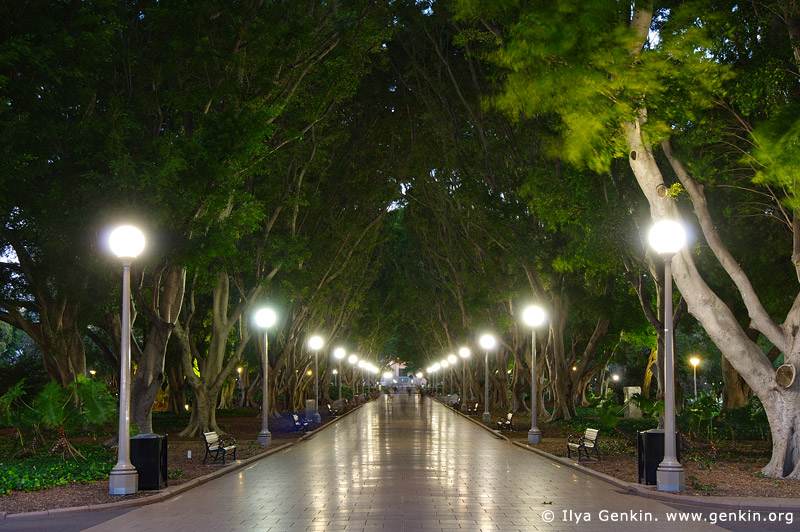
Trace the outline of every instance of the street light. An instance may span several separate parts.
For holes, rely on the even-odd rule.
[[[693,367],[694,392],[694,396],[696,402],[697,399],[697,388],[696,373],[696,369],[700,362],[700,359],[697,357],[691,357],[690,362]]]
[[[319,336],[312,336],[309,341],[309,347],[314,350],[315,356],[314,376],[315,386],[315,408],[312,417],[313,422],[318,424],[321,423],[321,417],[319,413],[319,383],[318,360],[318,351],[323,347],[324,343],[323,339]]]
[[[264,374],[262,397],[262,429],[258,436],[258,441],[260,445],[265,446],[271,445],[271,435],[268,429],[269,395],[268,390],[269,369],[268,352],[268,329],[276,323],[277,317],[274,311],[269,308],[262,308],[256,312],[254,319],[257,326],[264,329],[264,343],[263,376]]]
[[[538,386],[536,368],[536,328],[544,323],[546,319],[546,315],[544,311],[541,307],[533,305],[526,308],[523,313],[523,321],[530,327],[532,332],[531,357],[531,428],[528,435],[528,443],[532,445],[541,443],[541,432],[537,425],[538,410]]]
[[[379,384],[379,378],[377,383],[376,381],[377,376],[380,372],[379,368],[373,365],[371,365],[369,369],[369,370],[372,375],[371,379],[372,385],[373,386],[378,386]]]
[[[450,391],[452,394],[453,390],[453,379],[454,381],[453,373],[455,369],[455,365],[457,361],[457,357],[453,354],[449,354],[447,358],[448,361],[450,365]]]
[[[352,354],[348,357],[348,361],[352,366],[352,383],[351,390],[352,400],[355,401],[356,397],[357,385],[355,376],[356,372],[356,366],[358,361],[358,357],[356,354]]]
[[[242,377],[243,367],[239,366],[238,368],[237,366],[238,380],[240,388],[241,397],[239,406],[242,407],[244,406],[244,393]]]
[[[371,370],[371,364],[367,361],[365,359],[363,365],[359,364],[360,370],[360,379],[362,382],[362,390],[365,395],[365,400],[369,400],[371,390],[369,374]]]
[[[657,489],[661,491],[677,492],[685,490],[685,473],[676,456],[677,440],[675,424],[674,357],[672,311],[672,277],[671,266],[672,258],[685,244],[685,231],[679,223],[669,220],[662,220],[653,225],[649,233],[649,244],[664,258],[665,268],[665,300],[664,323],[665,365],[665,425],[664,459],[659,465],[657,472]]]
[[[490,334],[483,334],[479,340],[479,344],[485,349],[485,410],[482,417],[483,423],[489,423],[491,420],[491,415],[489,412],[489,381],[488,358],[489,350],[494,348],[496,345],[496,340],[494,336]]]
[[[467,362],[466,360],[471,354],[470,350],[466,347],[459,348],[459,356],[463,359],[462,368],[461,396],[461,409],[464,410],[466,406],[465,385],[465,375]]]
[[[333,352],[334,358],[338,359],[339,365],[339,393],[338,397],[340,405],[340,408],[343,408],[342,395],[342,379],[343,375],[341,369],[342,360],[346,355],[346,350],[338,346]]]
[[[450,365],[449,361],[447,359],[443,359],[440,363],[442,370],[442,396],[444,396],[446,392],[445,390],[446,386],[445,387],[447,375],[447,369]]]
[[[362,386],[361,391],[362,395],[365,391],[364,373],[364,369],[366,365],[366,361],[362,359],[357,362],[357,366],[359,369],[359,381],[360,379]],[[366,402],[366,397],[365,400]]]
[[[438,382],[439,375],[438,373],[441,368],[441,364],[437,362],[438,363],[434,363],[431,369],[434,376],[434,398],[438,391]]]
[[[132,262],[144,249],[145,242],[143,233],[137,228],[130,226],[120,226],[113,231],[109,238],[109,244],[113,253],[122,260],[123,270],[123,293],[122,302],[119,410],[118,461],[109,474],[109,494],[114,495],[135,494],[138,490],[138,472],[130,461],[130,338],[131,334],[130,311],[131,300],[130,289],[130,270]]]

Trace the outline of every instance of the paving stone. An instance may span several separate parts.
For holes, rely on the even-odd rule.
[[[89,531],[149,530],[290,531],[514,531],[641,531],[676,530],[675,523],[666,523],[666,513],[673,508],[656,501],[622,493],[618,488],[506,443],[438,403],[418,396],[396,395],[390,404],[383,396],[303,442],[252,464],[233,475],[223,476],[168,500],[129,511],[93,527]],[[640,511],[659,520],[648,522],[601,520],[601,510],[626,515]],[[722,530],[708,523],[693,523],[679,528],[693,531]]]

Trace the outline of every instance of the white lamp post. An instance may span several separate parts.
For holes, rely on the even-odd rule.
[[[319,383],[318,360],[318,351],[323,347],[324,343],[323,339],[319,336],[312,336],[309,341],[309,347],[314,350],[315,356],[314,376],[315,386],[315,408],[312,417],[313,422],[318,424],[321,423],[321,417],[319,413]]]
[[[462,359],[462,370],[461,393],[461,410],[464,410],[466,407],[465,384],[465,377],[467,361],[471,353],[467,347],[463,347],[459,349],[459,355]]]
[[[664,459],[659,465],[657,472],[657,488],[661,491],[677,492],[685,490],[685,473],[676,456],[677,440],[675,428],[674,354],[672,323],[672,278],[671,265],[672,257],[685,245],[685,233],[682,226],[677,222],[669,220],[662,220],[653,225],[649,233],[649,244],[664,258],[665,266],[665,300],[664,323],[665,365],[665,426]]]
[[[479,340],[479,344],[485,349],[485,410],[482,416],[482,421],[488,424],[491,420],[491,415],[489,411],[489,381],[488,358],[489,350],[494,348],[496,345],[496,340],[494,336],[490,334],[483,334]]]
[[[346,350],[338,346],[333,352],[334,358],[338,359],[339,366],[338,370],[339,376],[339,392],[338,396],[340,408],[344,409],[343,408],[344,404],[342,400],[342,378],[343,376],[341,366],[342,360],[346,355]]]
[[[449,374],[450,378],[450,389],[451,395],[453,392],[453,385],[454,377],[455,365],[458,359],[454,354],[449,354],[447,358],[450,365],[450,370]]]
[[[352,354],[348,357],[348,361],[352,366],[352,381],[351,392],[353,401],[355,401],[357,394],[356,395],[357,389],[356,376],[356,366],[358,361],[358,357],[356,354]]]
[[[245,399],[244,395],[243,382],[242,377],[243,367],[239,366],[241,367],[237,367],[238,379],[238,381],[240,389],[241,396],[240,401],[240,407],[243,407]]]
[[[357,362],[357,366],[359,369],[359,380],[362,386],[361,387],[361,393],[363,394],[365,390],[364,375],[364,368],[366,364],[366,361],[362,359]]]
[[[371,379],[372,382],[374,387],[377,387],[379,383],[379,378],[377,383],[376,380],[376,376],[379,374],[380,370],[376,366],[372,365],[369,369],[370,369],[370,373],[372,374]]]
[[[438,392],[438,382],[439,375],[438,373],[441,368],[441,364],[437,362],[438,363],[434,363],[431,369],[434,376],[434,398]]]
[[[257,326],[264,329],[264,346],[263,373],[264,377],[262,399],[262,429],[258,436],[259,445],[266,446],[271,445],[271,435],[268,429],[269,396],[268,391],[269,368],[268,353],[268,329],[276,323],[277,317],[274,311],[269,308],[262,308],[256,312],[254,319]]]
[[[531,445],[541,443],[541,432],[537,425],[538,410],[538,386],[536,368],[536,328],[544,323],[546,319],[545,311],[540,307],[534,305],[526,308],[523,312],[523,320],[527,325],[531,327],[532,334],[531,355],[531,418],[532,416],[531,428],[528,435],[528,443]]]
[[[442,397],[444,397],[445,391],[445,385],[447,382],[447,368],[450,367],[450,362],[448,362],[446,358],[443,358],[439,365],[442,366]]]
[[[111,233],[109,243],[112,252],[123,261],[123,292],[121,328],[120,380],[119,407],[118,461],[109,474],[109,494],[114,495],[132,494],[138,492],[138,472],[130,461],[130,340],[131,333],[130,312],[130,269],[132,262],[143,250],[145,243],[144,236],[140,230],[131,226],[120,226]]]
[[[694,396],[695,402],[697,399],[697,390],[696,373],[696,369],[700,362],[700,359],[697,357],[691,357],[690,362],[693,367],[694,392]]]

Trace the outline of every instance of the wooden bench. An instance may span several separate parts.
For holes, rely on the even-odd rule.
[[[205,465],[207,458],[211,456],[216,462],[221,456],[223,465],[226,463],[226,458],[230,452],[234,460],[236,459],[236,447],[234,438],[221,438],[215,431],[203,433],[206,448],[206,452],[202,463]]]
[[[467,413],[470,415],[477,415],[478,413],[479,403],[476,402],[473,407],[467,407]]]
[[[513,431],[513,413],[508,413],[505,419],[502,418],[497,420],[498,431],[502,431],[506,430],[509,431]]]
[[[300,431],[307,432],[309,423],[304,417],[302,418],[297,414],[292,414],[294,426],[293,424],[293,431],[295,432]]]
[[[578,455],[578,461],[581,461],[582,453],[588,460],[590,451],[594,451],[597,460],[599,461],[600,459],[597,443],[599,429],[595,429],[587,428],[584,434],[575,441],[572,436],[569,437],[567,442],[568,458],[571,458],[571,452],[576,451]]]

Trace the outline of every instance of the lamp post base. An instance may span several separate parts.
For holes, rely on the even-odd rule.
[[[109,475],[109,494],[114,495],[123,495],[138,493],[138,473],[135,467],[131,464],[123,466],[117,465],[111,471]]]
[[[261,446],[270,446],[271,444],[271,434],[269,431],[265,431],[258,434],[258,441]]]
[[[531,429],[528,433],[528,444],[530,445],[539,444],[541,441],[541,431],[537,428],[535,429]]]
[[[321,416],[319,412],[317,411],[315,411],[312,416],[312,419],[313,423],[317,424],[321,424]]]
[[[491,414],[488,412],[484,412],[482,416],[482,421],[485,423],[490,423],[491,421]]]
[[[681,492],[685,491],[685,473],[681,465],[679,464],[676,466],[659,466],[657,473],[657,487],[658,491],[673,492]]]

